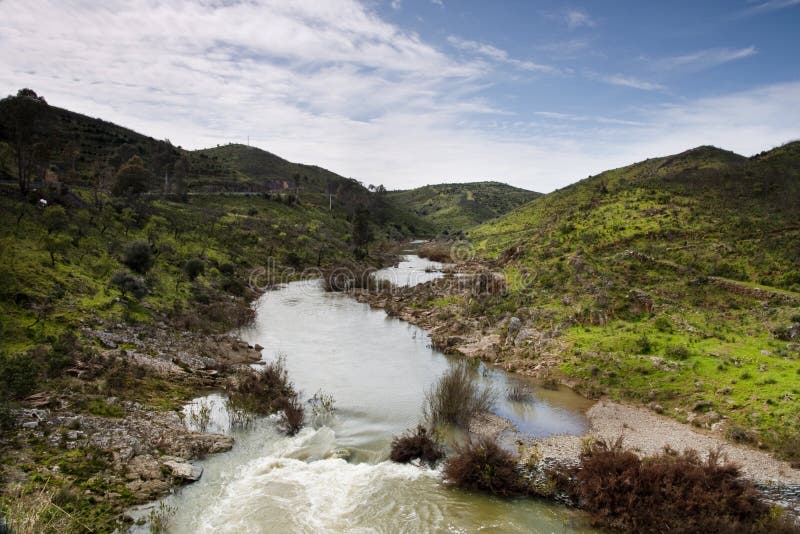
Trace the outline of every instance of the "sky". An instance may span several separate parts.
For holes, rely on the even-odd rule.
[[[30,87],[54,105],[108,120],[188,149],[247,142],[293,161],[319,165],[367,184],[384,184],[388,189],[409,188],[429,183],[497,180],[545,193],[604,170],[710,143],[748,156],[800,138],[800,0],[644,1],[553,2],[530,0],[170,0],[0,0],[0,96]]]

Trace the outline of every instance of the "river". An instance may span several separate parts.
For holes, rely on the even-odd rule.
[[[241,339],[264,346],[264,361],[284,354],[290,377],[306,399],[319,390],[335,398],[334,416],[311,422],[296,437],[286,437],[276,430],[275,418],[262,418],[247,430],[231,430],[222,398],[216,394],[198,401],[213,407],[209,430],[230,433],[237,439],[233,450],[203,460],[204,477],[163,501],[176,512],[169,522],[169,533],[368,532],[588,532],[578,514],[563,507],[530,499],[503,499],[467,493],[443,486],[440,471],[387,461],[391,437],[418,424],[425,392],[453,362],[431,347],[427,333],[344,295],[324,293],[317,281],[291,283],[279,290],[267,292],[256,302],[256,323],[240,332]],[[512,402],[502,393],[520,379],[481,365],[474,370],[482,382],[499,392],[494,412],[513,421],[521,431],[538,437],[558,433],[580,433],[586,428],[582,412],[587,402],[569,390],[547,391],[532,386],[533,395],[526,402]],[[410,254],[398,266],[381,272],[383,278],[420,276],[420,280],[441,274],[428,272],[438,266]]]

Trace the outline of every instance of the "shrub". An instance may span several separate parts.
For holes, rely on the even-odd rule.
[[[325,418],[336,412],[334,395],[324,393],[321,389],[308,400],[308,402],[312,410],[312,415],[316,418]]]
[[[142,240],[138,240],[128,244],[126,248],[122,262],[124,264],[132,270],[140,274],[144,274],[154,265],[154,259],[150,245],[147,241]]]
[[[130,294],[138,300],[147,295],[148,291],[145,281],[140,277],[126,270],[120,270],[113,274],[109,283],[113,286],[120,290],[123,296]]]
[[[0,433],[4,433],[9,431],[13,429],[15,425],[16,420],[12,411],[7,401],[3,400],[0,396]],[[0,534],[2,534],[2,530],[0,530]]]
[[[689,350],[685,346],[679,345],[668,345],[665,349],[665,355],[673,359],[681,360],[685,360],[689,358],[690,354]]]
[[[66,332],[55,340],[52,345],[52,349],[47,357],[46,364],[48,377],[54,377],[74,363],[83,350],[75,334],[71,332]]]
[[[304,420],[305,408],[296,393],[287,397],[280,398],[272,405],[276,408],[282,411],[281,422],[281,427],[289,436],[293,436],[302,428]]]
[[[503,449],[494,441],[486,437],[472,439],[455,449],[455,453],[448,457],[444,465],[443,474],[448,484],[471,491],[486,491],[496,495],[505,496],[511,496],[524,493],[524,485],[518,471],[517,460],[511,453]]]
[[[466,427],[471,419],[478,413],[489,410],[493,404],[495,395],[491,389],[480,387],[476,382],[467,364],[462,362],[450,368],[426,394],[423,414],[430,427],[434,427],[444,424],[452,424],[462,427]]]
[[[205,269],[205,265],[203,261],[197,258],[192,258],[185,263],[183,267],[183,271],[184,273],[190,281],[194,281],[198,276],[204,273]]]
[[[653,348],[650,340],[646,334],[642,334],[636,341],[636,348],[640,354],[649,354]]]
[[[114,418],[120,418],[125,416],[125,409],[121,406],[117,404],[108,404],[104,399],[93,399],[86,404],[86,411],[91,414],[101,417]]]
[[[281,356],[276,360],[267,364],[261,369],[249,369],[238,372],[228,384],[228,394],[237,405],[250,412],[264,415],[272,413],[284,406],[278,406],[280,399],[296,396],[293,384],[289,381],[288,372],[285,367],[285,358]]]
[[[521,384],[514,384],[516,385],[509,386],[506,390],[506,398],[509,400],[519,402],[524,402],[530,400],[531,394],[529,390],[525,385]]]
[[[672,332],[672,324],[668,317],[662,316],[658,316],[654,321],[654,326],[658,331],[663,332]]]
[[[417,252],[420,257],[428,259],[432,261],[447,263],[452,261],[451,254],[451,244],[447,242],[440,242],[429,242],[420,246]]]
[[[395,436],[392,441],[391,446],[390,459],[395,462],[403,463],[407,463],[414,459],[419,459],[431,465],[435,464],[437,461],[443,457],[443,451],[439,444],[431,435],[423,425],[419,425],[415,431],[410,430],[399,436]]]
[[[38,385],[38,378],[40,369],[37,361],[28,354],[4,355],[0,353],[0,384],[2,388],[0,395],[4,392],[12,398],[23,398],[34,392]]]
[[[573,470],[569,491],[580,507],[590,512],[596,524],[625,532],[735,532],[788,531],[789,526],[771,514],[769,506],[762,502],[753,483],[740,478],[738,467],[723,460],[719,452],[711,451],[704,461],[696,451],[688,450],[682,453],[667,448],[657,456],[641,459],[633,452],[624,448],[620,437],[616,442],[597,441],[588,446],[580,456],[580,465]]]

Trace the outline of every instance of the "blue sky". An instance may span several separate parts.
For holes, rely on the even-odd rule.
[[[107,119],[190,149],[246,141],[294,161],[317,164],[367,183],[402,188],[436,182],[494,179],[545,192],[603,170],[709,143],[749,155],[800,137],[800,37],[800,0],[731,0],[724,2],[583,2],[412,0],[174,0],[166,3],[152,0],[2,0],[0,4],[0,89],[7,95],[30,86],[56,105]]]

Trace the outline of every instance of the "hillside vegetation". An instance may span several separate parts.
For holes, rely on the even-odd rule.
[[[425,222],[385,202],[381,192],[316,167],[298,166],[255,148],[234,145],[192,153],[109,123],[52,107],[30,90],[17,97],[0,101],[0,279],[0,514],[22,524],[23,518],[46,520],[52,515],[70,527],[52,527],[60,532],[114,532],[121,509],[159,497],[184,480],[164,465],[169,458],[188,461],[231,445],[190,431],[171,412],[205,390],[219,391],[238,367],[259,359],[260,353],[223,334],[253,320],[252,300],[275,284],[297,279],[305,269],[326,269],[355,262],[376,266],[394,258],[391,239],[404,238],[425,229]],[[204,176],[213,176],[217,186],[200,185]],[[289,413],[292,397],[288,396],[282,412]],[[225,173],[213,175],[214,164]],[[44,502],[34,511],[35,498]]]
[[[412,212],[431,223],[438,233],[454,234],[506,213],[537,197],[540,194],[497,182],[476,182],[474,183],[461,183],[429,185],[410,190],[390,191],[387,196],[391,202]]]
[[[670,157],[653,159],[603,173],[537,199],[522,208],[470,231],[470,236],[483,254],[496,259],[509,280],[509,297],[485,305],[490,313],[510,312],[542,329],[545,325],[568,346],[554,371],[592,396],[607,393],[615,397],[648,403],[653,409],[703,425],[721,424],[733,439],[762,443],[782,450],[787,457],[800,459],[800,388],[800,141],[748,158],[712,147],[701,147]],[[536,360],[540,355],[531,350],[524,357]]]
[[[394,237],[406,235],[430,235],[434,231],[432,225],[409,211],[386,202],[383,187],[374,192],[357,181],[316,166],[293,163],[261,149],[241,144],[231,144],[193,151],[174,146],[168,139],[158,140],[114,124],[49,105],[33,91],[21,90],[19,96],[0,99],[0,180],[18,180],[21,170],[32,183],[54,182],[102,191],[111,190],[120,168],[133,157],[138,157],[146,173],[145,191],[178,199],[192,194],[229,192],[262,194],[266,196],[294,199],[301,193],[318,205],[331,205],[347,211],[352,218],[359,209],[368,209],[371,220]],[[25,155],[23,168],[17,169],[16,151]]]
[[[444,351],[484,359],[514,371],[537,376],[546,384],[565,382],[591,398],[604,396],[648,406],[654,411],[726,434],[728,438],[776,450],[787,459],[800,462],[800,242],[800,143],[794,142],[748,159],[710,146],[605,172],[544,196],[467,232],[478,259],[461,265],[462,277],[440,280],[401,292],[377,304],[430,330],[433,343]],[[431,245],[465,258],[466,241]]]

